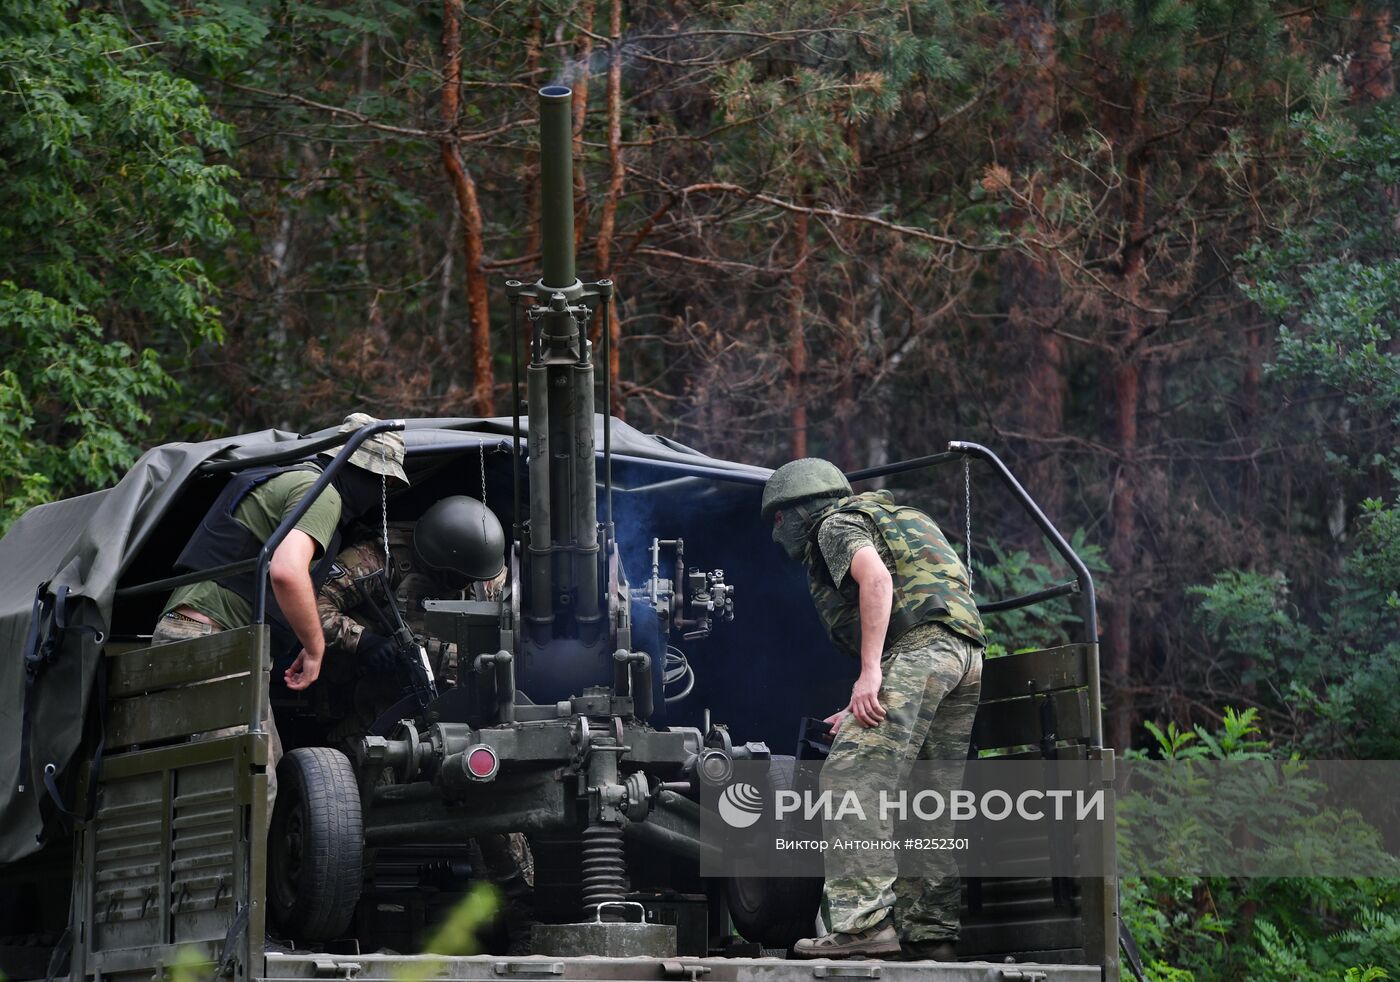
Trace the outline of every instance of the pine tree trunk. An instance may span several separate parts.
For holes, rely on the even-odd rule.
[[[808,432],[805,377],[807,366],[807,354],[804,303],[807,276],[806,263],[808,255],[808,214],[800,211],[794,218],[794,267],[790,278],[789,311],[789,340],[791,456],[795,459],[808,457]]]
[[[1357,46],[1347,64],[1345,79],[1350,90],[1351,102],[1364,104],[1377,102],[1392,96],[1396,90],[1392,58],[1393,54],[1392,11],[1385,8],[1367,11],[1359,4],[1353,11],[1352,19],[1358,30]]]
[[[611,279],[613,275],[613,252],[618,204],[623,190],[625,174],[622,146],[622,94],[621,90],[622,60],[621,28],[622,24],[622,0],[611,0],[609,67],[607,93],[609,181],[602,208],[597,246],[597,274],[600,279]],[[621,419],[626,417],[621,397],[620,372],[620,325],[616,300],[608,307],[609,321],[607,325],[595,325],[594,331],[609,330],[612,413]],[[594,341],[596,346],[600,339],[595,332]]]
[[[1108,729],[1109,745],[1122,749],[1130,746],[1135,713],[1131,692],[1133,677],[1133,609],[1136,575],[1137,496],[1140,482],[1138,416],[1141,397],[1141,343],[1146,325],[1145,300],[1145,242],[1148,166],[1142,146],[1141,125],[1145,109],[1146,87],[1140,82],[1135,85],[1131,119],[1124,145],[1128,147],[1123,191],[1126,234],[1122,260],[1122,295],[1126,301],[1121,318],[1122,334],[1111,379],[1118,456],[1113,488],[1109,557],[1114,583],[1114,601],[1109,605],[1106,629],[1110,679],[1113,696]]]
[[[573,173],[575,205],[575,254],[581,253],[585,238],[589,215],[589,200],[585,181],[582,140],[588,109],[593,41],[593,29],[595,0],[582,0],[577,9],[577,16],[581,27],[574,70],[567,74],[564,81],[573,88],[572,113],[572,127],[574,168]]]
[[[1064,514],[1064,482],[1058,454],[1046,453],[1037,438],[1059,436],[1064,428],[1064,344],[1054,330],[1061,312],[1062,284],[1051,254],[1042,247],[1029,245],[1002,253],[998,260],[999,306],[1009,328],[1011,356],[1024,372],[1024,389],[1012,406],[1015,429],[1029,437],[1026,477],[1030,489],[1052,520],[1059,520]],[[1056,55],[1054,14],[1042,4],[1011,0],[1002,4],[1002,23],[1022,62],[1003,99],[1013,118],[1000,154],[1014,169],[1013,181],[1032,201],[1008,209],[1004,226],[1014,236],[1033,236],[1042,231],[1036,214],[1043,182],[1032,180],[1034,166],[1050,158],[1056,120]]]
[[[484,227],[475,181],[467,170],[456,135],[459,118],[461,62],[460,11],[461,0],[444,0],[443,52],[444,58],[444,74],[441,98],[441,113],[445,135],[440,144],[442,160],[455,196],[462,226],[470,333],[470,346],[473,380],[470,399],[472,412],[482,416],[494,415],[493,379],[487,283],[483,265],[484,249]]]

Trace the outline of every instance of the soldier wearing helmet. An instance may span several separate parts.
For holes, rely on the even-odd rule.
[[[434,503],[416,523],[395,523],[388,527],[388,584],[406,623],[415,634],[423,635],[423,600],[428,599],[460,599],[469,586],[478,599],[499,600],[505,580],[504,560],[505,536],[499,520],[481,501],[465,496],[451,496]],[[359,675],[386,675],[396,657],[393,644],[366,601],[359,584],[386,569],[384,540],[381,531],[361,527],[338,556],[330,577],[318,596],[317,605],[328,648],[336,654],[332,670],[341,682]],[[433,649],[430,660],[440,669],[451,669],[450,651]]]
[[[790,462],[773,473],[764,488],[761,509],[775,542],[807,569],[809,590],[832,643],[861,664],[849,704],[826,720],[832,725],[833,745],[822,772],[822,789],[841,791],[877,783],[886,789],[905,779],[912,761],[965,760],[979,697],[984,636],[981,619],[971,595],[967,570],[935,522],[920,510],[901,505],[886,491],[855,494],[843,473],[827,460],[809,458]],[[951,959],[958,935],[960,882],[951,860],[944,859],[937,876],[919,879],[897,878],[893,870],[855,868],[830,854],[825,892],[830,912],[830,934],[798,942],[793,952],[800,957],[890,957]],[[840,835],[889,841],[893,832],[883,814]]]
[[[479,600],[500,600],[505,582],[505,536],[500,521],[484,503],[466,496],[451,496],[437,501],[415,522],[388,525],[388,585],[409,629],[423,636],[423,599],[460,599],[469,592]],[[359,584],[386,569],[383,532],[363,527],[337,558],[336,567],[317,600],[329,651],[328,676],[354,689],[354,710],[344,715],[330,739],[356,738],[397,699],[398,689],[383,684],[399,655],[363,597]],[[495,834],[476,837],[486,875],[506,897],[511,953],[526,953],[533,914],[529,845],[521,834]],[[439,645],[429,638],[429,657],[440,673],[452,678],[455,668],[455,645]]]

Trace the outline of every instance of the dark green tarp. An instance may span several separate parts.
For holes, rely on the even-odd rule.
[[[169,443],[146,452],[116,487],[35,508],[20,518],[0,542],[0,783],[0,863],[16,861],[36,851],[45,819],[53,819],[54,809],[38,779],[47,764],[55,765],[63,787],[72,789],[70,765],[78,764],[100,651],[90,632],[66,631],[61,648],[32,692],[30,760],[34,778],[22,792],[19,787],[21,739],[25,698],[24,651],[36,588],[47,581],[51,592],[64,585],[70,589],[70,624],[85,624],[107,633],[118,581],[205,461],[235,459],[257,462],[332,435],[334,428],[303,435],[275,429],[198,443]],[[616,456],[651,461],[668,471],[691,472],[752,485],[764,481],[768,469],[716,460],[663,438],[651,437],[614,419],[611,445]],[[409,419],[405,435],[411,477],[415,461],[440,452],[511,443],[512,419]],[[602,420],[599,416],[597,446],[602,448]]]

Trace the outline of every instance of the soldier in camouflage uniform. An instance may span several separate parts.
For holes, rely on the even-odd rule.
[[[504,533],[499,521],[479,500],[456,495],[437,502],[415,523],[396,523],[388,527],[389,586],[406,625],[421,639],[424,635],[423,599],[461,599],[469,593],[474,599],[500,600],[505,582]],[[378,532],[363,528],[338,555],[329,579],[318,596],[318,607],[328,652],[327,678],[355,688],[355,713],[333,732],[333,738],[355,740],[398,699],[399,691],[383,681],[392,678],[398,654],[362,594],[358,582],[385,569],[384,537]],[[476,842],[487,877],[500,889],[507,902],[511,953],[527,953],[530,927],[534,923],[529,848],[523,834],[478,836]],[[449,680],[456,680],[456,647],[427,640],[433,671]]]
[[[500,600],[505,580],[503,530],[494,515],[477,500],[458,495],[438,502],[416,523],[395,523],[388,526],[389,588],[408,628],[421,638],[424,634],[424,599],[462,599],[469,589],[475,599]],[[327,647],[334,655],[326,667],[331,681],[357,688],[355,722],[366,727],[396,700],[398,692],[382,684],[394,671],[398,652],[361,591],[361,582],[386,568],[383,535],[365,527],[338,555],[328,581],[318,595],[318,609]],[[428,652],[435,674],[455,679],[455,646],[428,641]]]
[[[774,473],[765,487],[762,509],[776,542],[807,567],[811,595],[832,642],[862,665],[848,706],[832,716],[833,746],[822,772],[822,787],[839,797],[849,789],[894,790],[904,781],[913,761],[948,761],[947,781],[959,781],[979,698],[984,634],[964,566],[934,521],[919,510],[897,504],[888,492],[854,494],[842,472],[827,461],[810,458],[789,463]],[[798,957],[890,957],[951,959],[958,935],[960,879],[947,854],[932,852],[933,877],[898,878],[889,858],[854,857],[846,860],[829,851],[825,892],[832,933],[796,943]],[[828,823],[828,837],[883,840],[894,839],[893,822],[871,807],[866,822]],[[922,835],[941,836],[945,830],[924,828]]]

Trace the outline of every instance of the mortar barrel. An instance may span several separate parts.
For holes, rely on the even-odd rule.
[[[541,196],[540,200],[543,252],[543,283],[545,287],[563,289],[570,287],[576,282],[574,235],[571,89],[562,85],[550,85],[539,90],[541,174]]]

